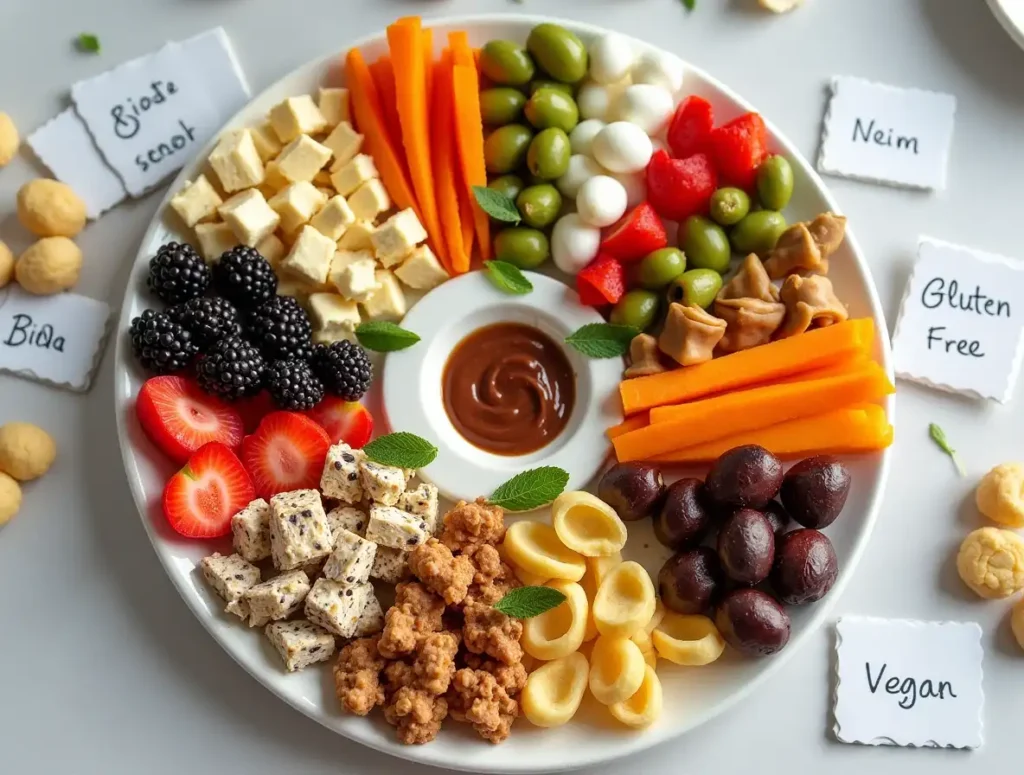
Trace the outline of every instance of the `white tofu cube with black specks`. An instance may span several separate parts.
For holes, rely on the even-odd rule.
[[[412,208],[406,208],[392,216],[375,229],[371,237],[375,254],[385,268],[390,267],[404,260],[418,244],[426,240],[428,235]]]
[[[343,121],[350,121],[349,91],[345,88],[326,88],[320,87],[319,92],[318,106],[329,127],[333,128]]]
[[[330,447],[326,457],[320,484],[321,490],[325,496],[339,500],[347,504],[357,504],[364,498],[364,491],[360,474],[360,467],[365,458],[363,450],[353,449],[343,441]]]
[[[306,617],[314,623],[343,638],[349,638],[353,636],[361,613],[374,590],[369,583],[353,585],[342,583],[325,578],[316,581],[306,598],[304,610]]]
[[[265,173],[263,163],[256,149],[251,133],[247,130],[235,132],[229,132],[222,138],[209,157],[209,162],[216,174],[224,191],[230,193],[259,185],[263,182]]]
[[[332,151],[335,160],[331,168],[332,172],[337,171],[358,154],[362,146],[364,136],[356,131],[348,121],[340,121],[322,143]]]
[[[257,562],[271,556],[270,530],[270,505],[263,499],[255,499],[232,517],[231,524],[233,547],[237,553],[249,562]]]
[[[367,154],[358,154],[347,163],[331,173],[330,178],[332,184],[339,194],[347,197],[366,182],[373,179],[379,178],[379,172],[371,156]]]
[[[320,286],[326,283],[332,260],[336,251],[336,243],[308,224],[301,228],[298,237],[290,250],[280,265],[295,276],[313,285]]]
[[[198,223],[195,228],[195,233],[200,246],[200,251],[207,263],[216,263],[225,252],[240,244],[238,239],[234,232],[228,224],[219,221],[212,223]]]
[[[394,271],[395,275],[408,287],[419,290],[429,290],[446,281],[450,277],[428,245],[420,245],[413,249],[409,256]]]
[[[265,163],[276,157],[282,149],[282,145],[269,120],[250,128],[253,141],[259,155],[263,161]]]
[[[311,225],[327,237],[337,242],[349,225],[355,222],[355,217],[343,196],[335,195],[329,199],[323,207],[311,220]]]
[[[350,301],[361,302],[366,300],[370,294],[380,288],[376,275],[376,262],[370,252],[365,250],[355,251],[337,250],[332,261],[328,276],[329,282],[333,284],[341,295]]]
[[[200,567],[206,581],[222,599],[229,603],[239,599],[251,588],[260,582],[260,570],[238,554],[226,556],[215,553],[201,560]]]
[[[270,234],[263,239],[255,246],[257,251],[273,266],[276,267],[287,253],[288,249],[276,234]]]
[[[336,647],[335,638],[331,633],[317,625],[305,620],[270,623],[265,629],[266,636],[284,661],[287,671],[294,672],[313,664],[325,661],[332,657]]]
[[[378,269],[375,273],[375,278],[380,287],[370,293],[367,299],[362,302],[363,309],[367,318],[374,320],[381,320],[398,321],[405,315],[407,307],[405,296],[395,275],[387,269]]]
[[[294,570],[282,574],[254,586],[247,591],[244,598],[249,610],[249,627],[262,627],[271,621],[285,619],[301,606],[311,588],[309,579],[306,573],[300,570]]]
[[[315,490],[298,490],[274,495],[270,501],[270,519],[271,555],[275,566],[280,570],[291,570],[328,556],[333,548],[333,538],[321,500],[320,493]]]
[[[358,220],[350,225],[342,236],[338,241],[338,246],[339,250],[348,251],[368,251],[372,259],[372,244],[370,237],[375,228],[372,222],[364,220]]]
[[[378,216],[391,208],[391,201],[386,189],[379,179],[372,179],[364,183],[347,198],[348,204],[358,220],[375,221]]]
[[[288,185],[282,189],[269,200],[268,204],[280,217],[280,226],[282,231],[287,234],[295,232],[303,225],[308,223],[325,202],[324,196],[311,183],[303,181]]]
[[[316,174],[327,164],[331,156],[331,150],[317,142],[307,135],[301,135],[283,148],[280,154],[275,160],[282,175],[291,182],[312,181]]]
[[[339,532],[345,530],[364,538],[368,520],[368,514],[361,509],[353,506],[342,505],[327,512],[327,518],[336,541]]]
[[[172,208],[190,229],[198,223],[212,218],[217,214],[217,209],[224,201],[209,182],[205,175],[200,175],[195,181],[186,183],[185,187],[171,199],[170,204]]]
[[[353,637],[358,638],[365,637],[379,633],[383,630],[384,624],[384,613],[378,600],[374,594],[371,594],[364,607],[357,621]]]
[[[418,487],[403,492],[399,498],[397,508],[422,519],[426,523],[430,533],[436,534],[438,525],[438,489],[432,484],[422,483]]]
[[[361,319],[357,304],[334,293],[312,293],[308,299],[308,308],[314,324],[314,341],[328,343],[345,339],[351,341],[355,340],[354,331]]]
[[[236,616],[243,621],[249,618],[250,614],[250,610],[247,602],[244,596],[242,598],[229,602],[225,608],[225,612]]]
[[[273,234],[280,222],[280,217],[269,205],[264,197],[258,190],[253,188],[235,194],[219,207],[218,211],[225,223],[229,225],[241,244],[254,248],[261,240]]]
[[[408,564],[408,557],[411,552],[378,545],[373,566],[371,570],[371,578],[392,584],[397,584],[410,576]]]
[[[378,504],[373,504],[370,509],[369,520],[365,539],[390,548],[410,551],[426,541],[432,534],[428,529],[427,523],[422,518],[405,512],[395,507]]]
[[[310,95],[301,95],[296,97],[288,98],[271,109],[269,115],[269,121],[281,143],[288,143],[303,134],[311,135],[320,133],[327,128],[327,121]]]
[[[323,569],[324,576],[329,579],[348,584],[361,584],[368,581],[376,550],[376,544],[344,529],[334,536],[335,546]]]
[[[393,507],[397,502],[406,485],[406,479],[403,469],[384,465],[364,459],[360,466],[360,476],[365,496],[377,503]]]

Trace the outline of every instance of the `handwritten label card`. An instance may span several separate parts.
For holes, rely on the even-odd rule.
[[[918,257],[903,300],[893,339],[893,352],[897,376],[941,389],[1007,402],[1011,397],[1024,349],[1024,263],[923,237],[918,245]]]
[[[953,132],[956,101],[952,95],[913,89],[898,88],[851,77],[835,77],[832,83],[832,94],[824,124],[824,131],[818,165],[819,171],[840,176],[923,189],[941,189],[945,188],[947,161]]]
[[[834,733],[840,742],[873,745],[976,748],[982,745],[982,710],[983,706],[981,629],[976,623],[926,622],[843,616],[836,625],[838,657]]]
[[[13,285],[0,293],[0,372],[6,372],[84,393],[90,387],[109,330],[110,308],[102,302],[76,294],[60,294],[44,297],[30,295]]]

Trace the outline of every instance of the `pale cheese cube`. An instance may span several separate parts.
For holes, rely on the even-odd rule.
[[[424,543],[432,535],[425,521],[418,517],[391,506],[376,503],[371,506],[366,535],[366,539],[387,547],[409,551]]]
[[[311,181],[331,158],[331,150],[312,139],[307,135],[301,135],[286,146],[275,160],[282,175],[290,182]]]
[[[318,106],[329,127],[333,128],[341,122],[350,120],[349,91],[345,88],[326,88],[320,87],[319,92]]]
[[[323,207],[310,221],[310,225],[335,242],[341,237],[349,225],[355,222],[355,217],[344,198],[338,194],[329,199]]]
[[[362,184],[357,190],[350,195],[347,201],[352,211],[358,220],[373,221],[382,213],[391,208],[391,202],[387,192],[380,180],[372,179]]]
[[[429,531],[435,535],[438,531],[438,491],[436,486],[427,483],[423,483],[414,489],[408,490],[401,494],[396,507],[407,513],[420,518],[426,523]]]
[[[337,171],[351,160],[361,150],[364,136],[356,131],[348,121],[341,121],[324,140],[323,144],[333,152],[334,161],[331,168],[331,172]]]
[[[378,545],[374,563],[371,569],[371,577],[386,583],[396,584],[409,577],[408,557],[411,552]]]
[[[275,567],[281,570],[291,570],[329,555],[333,547],[333,539],[319,493],[315,490],[298,490],[274,495],[270,501],[271,554]]]
[[[378,503],[390,506],[397,504],[400,496],[406,487],[406,478],[403,469],[385,465],[364,459],[360,462],[360,477],[366,497]]]
[[[336,647],[335,638],[330,632],[306,620],[297,620],[282,622],[274,622],[266,626],[265,634],[284,662],[288,672],[295,672],[313,664],[325,661],[332,657]]]
[[[263,163],[256,149],[251,133],[247,130],[227,133],[219,142],[209,157],[209,162],[216,173],[225,192],[232,193],[247,188],[257,186],[263,182],[265,173]]]
[[[362,509],[353,506],[341,505],[327,512],[327,518],[336,539],[339,532],[343,530],[350,532],[364,538],[368,515]]]
[[[249,627],[262,627],[271,621],[285,619],[300,607],[310,590],[310,580],[303,570],[293,570],[270,579],[249,589],[244,596],[249,612]]]
[[[288,98],[271,109],[269,115],[269,121],[281,143],[288,143],[303,134],[310,135],[317,134],[325,130],[329,124],[310,95],[301,95],[296,97]]]
[[[368,319],[381,319],[395,321],[400,320],[406,312],[406,302],[404,294],[398,282],[393,273],[385,269],[375,271],[375,277],[380,287],[372,292],[366,300],[361,303]]]
[[[275,234],[270,234],[264,238],[255,246],[257,251],[273,266],[276,266],[286,254],[288,249],[280,238]]]
[[[271,196],[290,185],[290,182],[281,171],[276,159],[268,162],[265,166],[265,174],[264,183],[260,186],[261,190],[272,190]]]
[[[332,261],[328,276],[329,282],[334,285],[342,296],[351,301],[361,302],[367,300],[370,294],[381,287],[376,275],[376,263],[371,253],[367,251],[349,251],[337,250]]]
[[[269,121],[269,120],[250,128],[254,144],[260,157],[265,163],[276,157],[280,152],[283,146]]]
[[[421,290],[428,290],[449,279],[448,273],[440,263],[431,249],[426,245],[419,245],[399,267],[394,270],[395,275],[406,285],[411,288]]]
[[[328,190],[331,192],[328,198],[335,195],[331,181],[330,173],[326,170],[322,170],[318,171],[311,182],[320,190]]]
[[[243,245],[254,247],[263,239],[273,234],[280,222],[280,217],[269,205],[263,195],[257,189],[248,189],[233,195],[217,209],[226,224],[227,223]]]
[[[325,577],[332,580],[349,584],[360,584],[368,581],[376,550],[376,544],[344,529],[335,535],[335,546],[324,567],[323,572]]]
[[[385,268],[390,267],[406,258],[418,244],[427,239],[427,233],[415,213],[410,207],[395,214],[375,229],[371,236],[374,252]]]
[[[216,215],[217,208],[224,202],[205,175],[200,175],[195,181],[186,183],[185,187],[171,199],[170,205],[188,227],[192,228],[199,222],[211,219]]]
[[[385,619],[383,610],[378,600],[375,595],[371,594],[359,616],[353,634],[354,638],[366,637],[381,632],[383,629]]]
[[[373,587],[368,583],[351,585],[320,577],[315,583],[306,598],[304,611],[307,618],[314,623],[343,638],[349,638],[353,636],[360,616],[368,600],[373,594]]]
[[[346,164],[330,174],[330,182],[338,192],[344,196],[348,196],[364,183],[373,179],[379,178],[379,174],[372,157],[366,154],[358,154]]]
[[[237,553],[249,562],[257,562],[271,556],[270,532],[270,513],[269,504],[263,499],[255,499],[232,517],[231,524],[233,547]]]
[[[361,450],[353,449],[342,441],[329,448],[325,461],[320,484],[324,496],[337,499],[349,504],[359,503],[365,496],[360,475],[360,465],[365,459],[365,454]]]
[[[294,298],[301,303],[305,303],[310,295],[315,292],[315,289],[298,279],[285,275],[280,275],[278,279],[277,296],[288,296]]]
[[[309,182],[302,181],[288,185],[271,198],[268,204],[280,217],[280,228],[286,234],[291,234],[297,232],[299,228],[310,221],[313,216],[325,203],[323,195]]]
[[[370,237],[373,232],[375,227],[371,221],[362,220],[358,220],[349,226],[338,242],[338,246],[339,250],[358,251],[364,250],[368,251],[372,250],[372,243]]]
[[[251,588],[260,582],[260,570],[238,554],[224,556],[218,553],[212,555],[204,558],[199,562],[202,573],[207,582],[222,599],[229,603],[238,600]]]
[[[344,339],[353,340],[355,328],[360,323],[361,319],[357,304],[346,300],[336,293],[312,293],[308,299],[308,307],[315,326],[314,339],[318,342],[328,343]]]
[[[326,283],[332,260],[336,251],[336,243],[309,225],[304,225],[300,231],[296,240],[288,254],[281,262],[281,266],[296,276],[312,284],[320,286]]]
[[[228,224],[219,221],[214,223],[198,223],[195,228],[196,237],[200,245],[200,251],[207,263],[215,263],[228,250],[240,244],[239,240],[232,229]]]

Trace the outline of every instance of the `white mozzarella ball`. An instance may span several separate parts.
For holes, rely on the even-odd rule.
[[[682,88],[684,77],[685,67],[681,59],[667,52],[661,51],[649,51],[641,55],[637,60],[631,72],[632,81],[636,84],[648,84],[660,86],[674,95]]]
[[[613,172],[637,172],[645,168],[649,161],[653,152],[652,141],[646,132],[638,126],[629,122],[619,121],[609,124],[600,131],[593,140],[592,151],[595,160],[604,167]]]
[[[576,100],[580,115],[584,119],[595,119],[603,121],[607,121],[613,104],[625,88],[625,84],[604,85],[591,82],[587,82],[581,86],[577,93]]]
[[[593,139],[600,130],[606,125],[604,121],[597,119],[587,119],[577,124],[572,130],[569,135],[571,153],[589,155],[591,151],[591,147]]]
[[[623,216],[627,207],[627,193],[625,187],[615,178],[605,175],[598,175],[591,178],[581,186],[576,197],[577,213],[582,220],[589,225],[599,227],[610,226]]]
[[[564,216],[557,221],[552,231],[550,244],[552,259],[559,270],[571,275],[576,275],[596,257],[600,246],[601,232],[599,228],[585,224],[578,214],[572,213]]]
[[[636,54],[630,41],[618,34],[609,32],[603,35],[597,39],[591,47],[589,54],[590,65],[589,70],[590,77],[599,84],[613,84],[622,80],[628,76],[636,61]]]
[[[566,173],[556,180],[556,186],[562,195],[570,199],[575,199],[581,186],[588,180],[597,175],[605,174],[605,170],[598,163],[588,156],[581,154],[573,154],[570,158]]]
[[[644,171],[632,173],[610,173],[610,175],[622,185],[626,193],[626,208],[630,210],[646,200],[646,176]]]
[[[649,84],[635,84],[626,88],[623,93],[615,102],[612,109],[612,117],[618,121],[627,121],[637,125],[649,135],[656,135],[666,126],[674,111],[674,101],[670,93],[661,86]]]

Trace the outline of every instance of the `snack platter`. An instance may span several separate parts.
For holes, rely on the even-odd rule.
[[[615,759],[681,735],[742,700],[817,628],[848,581],[871,532],[887,475],[894,416],[887,330],[868,270],[838,206],[802,156],[743,100],[675,55],[582,23],[517,15],[423,21],[411,18],[286,76],[247,106],[176,180],[140,246],[122,312],[116,358],[115,405],[125,467],[145,528],[170,578],[202,624],[237,662],[291,706],[358,743],[426,764],[476,772],[551,772]]]

